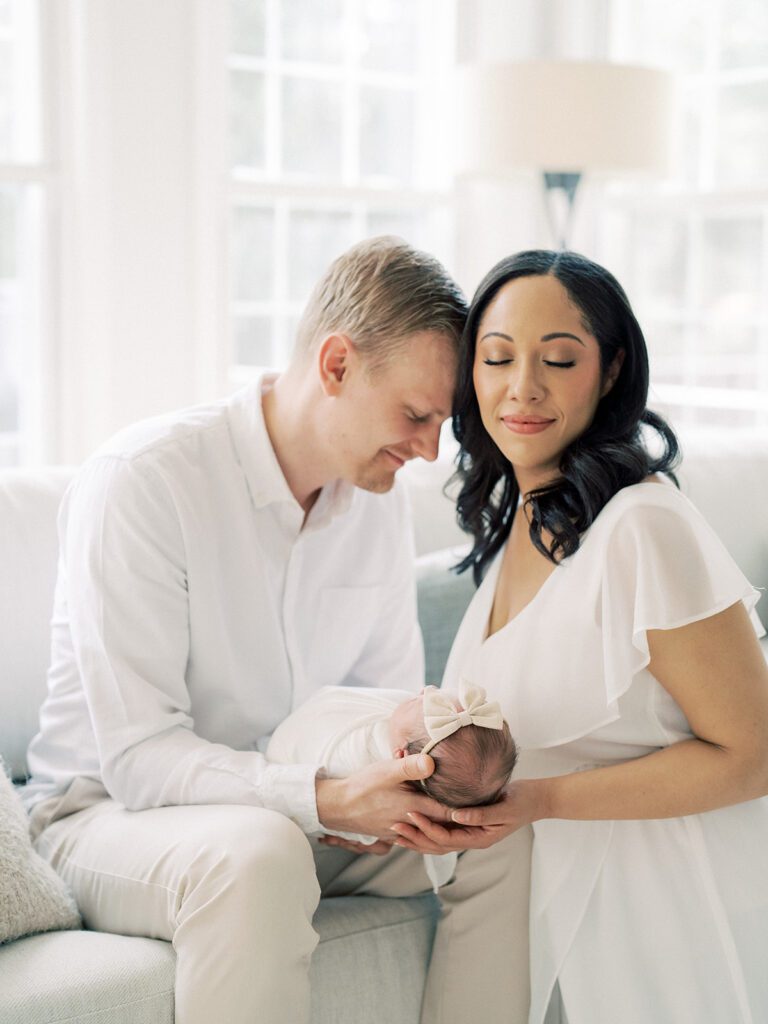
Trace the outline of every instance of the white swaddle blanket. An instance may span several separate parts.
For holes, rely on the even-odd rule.
[[[392,758],[388,727],[389,717],[399,704],[414,697],[413,692],[396,689],[378,689],[359,687],[328,686],[319,690],[287,717],[272,734],[265,752],[268,761],[281,764],[320,764],[329,778],[345,777],[375,762]],[[435,891],[450,880],[455,872],[457,853],[442,855],[425,855],[425,869]],[[328,834],[370,845],[377,840],[371,836],[326,830]]]

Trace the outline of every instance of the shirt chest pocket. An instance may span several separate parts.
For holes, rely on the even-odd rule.
[[[338,685],[346,681],[377,627],[383,604],[386,587],[377,586],[336,586],[322,588],[319,593],[315,619],[313,652],[318,658],[318,667],[321,666],[322,685]]]

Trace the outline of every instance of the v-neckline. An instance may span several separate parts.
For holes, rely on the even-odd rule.
[[[536,603],[558,573],[558,569],[564,568],[562,563],[558,564],[542,583],[529,601],[510,619],[492,633],[489,633],[490,621],[493,609],[501,566],[506,549],[506,544],[494,562],[489,572],[490,603],[486,602],[486,607],[484,611],[484,625],[481,644],[485,644],[501,634],[515,623]]]

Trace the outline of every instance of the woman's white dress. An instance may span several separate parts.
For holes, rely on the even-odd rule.
[[[675,819],[612,821],[547,820],[535,822],[530,913],[532,1024],[542,1023],[556,980],[570,1024],[766,1024],[768,1020],[768,799],[759,799],[715,811]],[[759,598],[701,515],[673,485],[648,482],[622,489],[603,509],[575,554],[555,569],[531,602],[504,627],[486,639],[501,555],[497,557],[468,609],[449,658],[442,686],[455,689],[462,677],[487,688],[489,697],[499,700],[522,753],[515,777],[547,777],[638,758],[693,735],[679,706],[648,671],[647,629],[674,628],[711,616],[742,600],[762,633],[753,609]]]

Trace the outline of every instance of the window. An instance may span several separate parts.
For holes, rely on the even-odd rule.
[[[236,380],[249,375],[255,366],[284,365],[290,353],[298,319],[313,285],[330,261],[358,239],[391,232],[445,257],[450,232],[450,179],[439,147],[446,133],[438,112],[452,60],[450,5],[434,0],[231,0],[231,51],[229,56],[231,184],[231,307],[233,376]]]
[[[45,325],[42,320],[43,258],[48,236],[47,224],[49,173],[44,163],[43,114],[41,99],[41,36],[39,4],[30,0],[0,0],[0,466],[43,457],[42,416],[42,350]]]
[[[768,6],[761,0],[667,3],[651,0],[643,5],[614,0],[612,59],[668,67],[681,73],[681,87],[673,180],[645,191],[609,190],[602,228],[603,259],[628,286],[650,346],[654,396],[676,425],[704,428],[739,427],[768,433]]]

